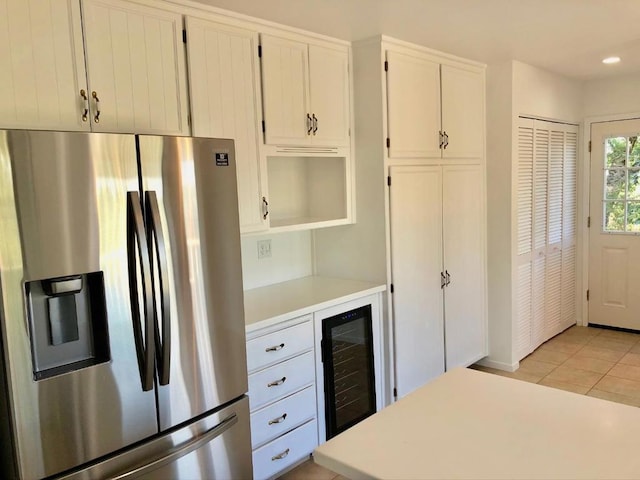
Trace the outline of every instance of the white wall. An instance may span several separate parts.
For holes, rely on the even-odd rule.
[[[585,117],[589,117],[611,115],[616,115],[628,113],[636,113],[640,112],[640,73],[636,74],[613,78],[594,80],[585,83],[584,90],[583,112]]]
[[[580,123],[583,117],[582,106],[582,84],[578,81],[567,78],[518,61],[513,61],[513,102],[515,115],[532,116],[552,120],[560,120],[573,123]]]
[[[310,231],[250,236],[244,236],[241,240],[241,246],[244,290],[247,290],[311,275],[312,271],[312,244]],[[264,239],[271,239],[271,257],[258,259],[258,251],[257,242]]]

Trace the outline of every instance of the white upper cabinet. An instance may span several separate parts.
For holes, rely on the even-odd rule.
[[[89,130],[88,111],[83,122],[85,104],[80,91],[87,91],[82,39],[82,32],[79,2],[72,0],[0,0],[0,128],[18,128],[84,130]]]
[[[417,51],[413,52],[386,50],[388,121],[388,141],[389,159],[422,158],[481,159],[484,155],[484,71],[481,67],[443,63],[445,61]]]
[[[389,156],[393,158],[426,158],[441,157],[441,148],[439,135],[441,118],[440,103],[440,64],[420,57],[397,52],[389,51],[387,55],[387,65],[392,65],[387,72],[388,128],[389,144]]]
[[[186,17],[187,45],[192,124],[193,135],[199,137],[234,138],[235,145],[240,221],[240,228],[243,233],[262,230],[267,228],[263,180],[265,174],[258,151],[260,116],[258,61],[258,36],[255,32],[193,17]]]
[[[182,42],[182,15],[118,0],[83,0],[83,12],[87,74],[89,87],[92,130],[110,132],[127,132],[161,134],[189,134],[184,50]]]
[[[340,147],[349,145],[349,59],[348,48],[339,46],[329,47],[295,41],[270,35],[261,34],[263,99],[265,127],[265,143],[275,145],[294,145],[301,146],[310,145]]]

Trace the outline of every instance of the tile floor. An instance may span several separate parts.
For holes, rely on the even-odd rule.
[[[470,367],[480,370],[520,380],[544,385],[634,406],[640,407],[640,334],[630,333],[590,327],[573,326],[545,343],[520,362],[520,368],[512,373],[476,365]],[[322,467],[309,460],[282,476],[279,480],[346,480],[344,477]]]

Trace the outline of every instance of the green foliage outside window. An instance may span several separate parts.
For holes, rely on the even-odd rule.
[[[606,139],[605,146],[605,163],[604,226],[605,231],[632,232],[640,232],[640,145],[637,141],[639,136],[630,137],[614,137]],[[625,220],[625,209],[626,211],[626,223]]]

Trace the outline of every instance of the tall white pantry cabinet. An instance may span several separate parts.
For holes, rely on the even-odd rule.
[[[378,179],[385,182],[385,222],[390,324],[386,333],[393,341],[395,397],[401,397],[453,367],[470,365],[487,355],[485,139],[485,69],[483,65],[383,36],[354,44],[354,74],[356,98],[356,147],[359,157],[378,158],[377,167],[385,171]],[[359,166],[358,177],[374,174]],[[379,75],[380,81],[372,82],[372,75]]]

